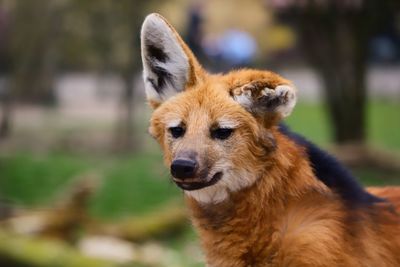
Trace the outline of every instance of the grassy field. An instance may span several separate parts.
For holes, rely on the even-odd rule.
[[[0,172],[2,177],[0,181],[0,190],[1,196],[16,205],[36,207],[46,206],[50,203],[54,203],[61,194],[72,186],[74,180],[84,176],[98,177],[100,184],[99,189],[90,200],[90,211],[92,215],[102,218],[118,218],[125,215],[142,213],[157,207],[167,201],[180,196],[180,191],[168,180],[168,174],[161,164],[162,159],[160,154],[144,154],[137,156],[118,158],[90,158],[83,156],[60,154],[39,155],[25,154],[17,154],[9,156],[1,156],[0,161]]]
[[[392,102],[371,102],[367,108],[367,132],[369,144],[375,146],[396,152],[400,152],[400,121],[399,117],[400,111],[400,103]],[[326,111],[321,104],[309,104],[299,103],[291,115],[287,120],[287,123],[291,126],[293,130],[302,134],[317,144],[324,146],[328,145],[332,141],[331,131]]]
[[[163,166],[161,154],[157,152],[146,152],[136,156],[114,157],[107,156],[97,157],[61,153],[35,154],[18,152],[14,154],[0,154],[0,196],[15,205],[39,207],[46,207],[55,202],[62,193],[77,178],[89,173],[99,177],[100,183],[99,188],[90,200],[90,211],[93,216],[106,219],[118,218],[132,214],[140,214],[157,207],[174,198],[181,198],[181,192],[170,182],[168,172]],[[398,117],[400,109],[399,104],[377,102],[369,105],[368,114],[368,131],[369,141],[372,145],[395,151],[400,153],[400,121]],[[294,129],[320,145],[327,146],[330,140],[329,129],[325,114],[321,106],[308,104],[300,104],[287,122]],[[364,168],[355,171],[363,183],[375,185],[384,184],[400,184],[400,179],[392,179],[398,174],[388,173],[383,173],[378,170]]]

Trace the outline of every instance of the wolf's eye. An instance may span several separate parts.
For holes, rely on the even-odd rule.
[[[211,131],[211,137],[215,139],[219,139],[222,140],[227,139],[232,134],[233,130],[234,129],[228,128],[217,128],[212,130]]]
[[[179,126],[175,127],[173,127],[169,128],[169,130],[171,134],[174,138],[178,138],[183,136],[185,132],[184,128],[183,128]]]

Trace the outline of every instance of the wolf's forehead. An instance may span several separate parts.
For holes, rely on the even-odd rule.
[[[189,126],[200,127],[210,127],[231,128],[235,128],[242,124],[239,116],[234,116],[237,115],[233,112],[226,112],[219,110],[219,112],[215,112],[215,110],[210,110],[204,107],[193,106],[192,108],[185,111],[180,112],[176,110],[170,113],[166,113],[163,120],[166,127],[175,127],[184,125]]]
[[[164,123],[170,127],[175,127],[182,124],[194,123],[203,125],[206,124],[217,124],[221,127],[226,128],[233,128],[238,126],[243,115],[242,112],[242,108],[232,98],[226,90],[224,91],[219,88],[211,87],[201,88],[195,90],[190,90],[177,96],[166,103],[165,104],[158,113],[164,117]]]

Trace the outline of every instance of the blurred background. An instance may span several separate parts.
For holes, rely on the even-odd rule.
[[[146,104],[141,76],[139,28],[146,14],[158,11],[177,28],[204,66],[211,72],[225,72],[231,68],[251,67],[275,71],[294,82],[299,90],[299,103],[286,124],[334,154],[351,169],[364,185],[400,185],[400,2],[396,0],[217,0],[211,1],[167,0],[163,1],[149,0],[0,0],[0,266],[42,267],[81,266],[204,266],[196,235],[191,228],[182,200],[182,193],[170,182],[168,170],[163,166],[160,149],[147,133],[150,110]]]

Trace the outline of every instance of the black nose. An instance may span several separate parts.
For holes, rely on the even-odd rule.
[[[180,179],[193,178],[195,174],[197,163],[196,161],[189,159],[177,159],[172,162],[171,167],[171,174],[176,178]]]

